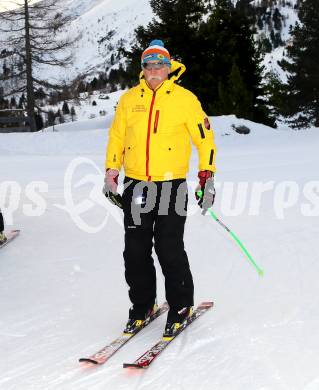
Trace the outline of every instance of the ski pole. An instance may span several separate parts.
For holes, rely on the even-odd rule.
[[[259,267],[253,258],[244,245],[234,232],[229,229],[217,216],[213,211],[212,208],[208,208],[207,210],[213,219],[221,225],[231,236],[241,249],[254,267],[260,276],[264,276],[264,271]],[[198,191],[197,193],[199,197],[200,197],[204,196],[202,191]]]

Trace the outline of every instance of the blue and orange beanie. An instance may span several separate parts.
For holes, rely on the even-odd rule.
[[[168,51],[164,46],[164,45],[163,41],[159,40],[153,40],[148,48],[143,51],[141,58],[141,62],[142,64],[149,61],[160,61],[164,63],[169,66],[171,66],[171,59],[170,55]]]

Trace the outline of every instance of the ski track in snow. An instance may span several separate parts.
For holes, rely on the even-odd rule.
[[[16,181],[22,191],[17,209],[13,215],[13,226],[22,229],[20,237],[0,251],[0,343],[4,357],[0,362],[0,388],[7,390],[97,390],[101,389],[206,390],[318,390],[319,311],[317,306],[319,262],[318,235],[318,217],[304,217],[300,211],[301,203],[307,201],[301,191],[296,205],[286,210],[283,219],[278,219],[274,210],[274,191],[263,194],[259,216],[249,216],[247,204],[239,215],[231,216],[222,214],[222,183],[247,181],[250,186],[256,181],[280,183],[284,181],[294,181],[302,188],[307,181],[318,180],[318,128],[298,132],[285,129],[276,130],[231,116],[212,118],[218,151],[217,165],[218,169],[217,180],[220,184],[214,208],[223,221],[239,236],[265,272],[264,278],[260,278],[228,234],[208,216],[202,217],[191,195],[190,204],[197,212],[189,217],[185,233],[185,243],[194,277],[196,302],[213,299],[215,306],[177,338],[146,371],[123,370],[122,363],[133,361],[159,338],[165,323],[165,315],[159,318],[101,367],[89,367],[78,364],[78,358],[91,354],[118,336],[126,321],[129,306],[122,259],[123,229],[111,215],[102,230],[94,234],[87,233],[78,228],[68,213],[54,205],[64,205],[64,174],[71,161],[81,156],[91,159],[101,171],[97,181],[102,187],[105,144],[107,140],[106,122],[101,119],[58,126],[59,131],[30,134],[0,134],[0,181]],[[25,187],[32,181],[47,181],[48,192],[40,193],[47,205],[43,216],[26,216],[23,206],[32,203],[25,193]],[[73,192],[75,204],[89,198],[93,184],[75,185],[87,175],[99,175],[92,166],[80,166],[75,176]],[[106,207],[90,198],[93,206],[81,216],[89,223],[98,226],[105,217]],[[253,132],[247,136],[236,135],[229,127],[232,123],[248,125]],[[164,301],[164,288],[160,268],[156,265],[158,273],[158,300]],[[193,153],[189,181],[196,180],[198,158]],[[3,208],[8,207],[9,198],[0,192],[0,202]]]

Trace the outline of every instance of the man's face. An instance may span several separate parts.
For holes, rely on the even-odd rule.
[[[153,89],[154,89],[164,81],[168,79],[168,76],[170,72],[170,68],[166,65],[158,61],[147,61],[149,62],[143,64],[143,70],[144,76],[146,80],[151,87]]]

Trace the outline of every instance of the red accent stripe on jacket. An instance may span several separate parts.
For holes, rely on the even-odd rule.
[[[152,114],[155,101],[156,92],[154,92],[153,95],[151,103],[149,116],[148,123],[148,129],[146,147],[146,176],[148,177],[148,181],[152,180],[149,174],[149,158],[150,138],[152,119]]]
[[[157,133],[158,122],[159,118],[160,111],[158,110],[156,110],[156,113],[154,125],[154,133]]]

